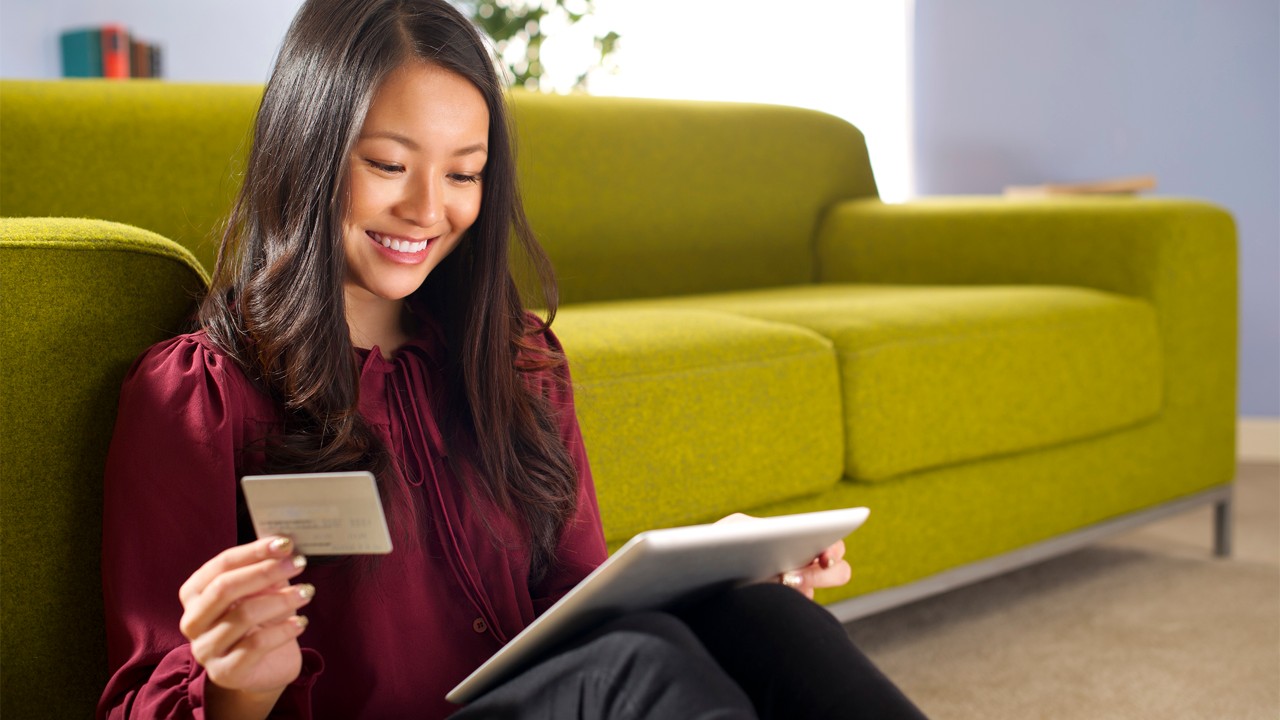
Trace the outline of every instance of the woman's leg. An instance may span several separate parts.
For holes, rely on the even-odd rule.
[[[607,624],[483,696],[452,717],[461,719],[476,718],[571,720],[691,719],[703,720],[747,720],[755,717],[750,700],[732,679],[725,674],[695,636],[681,621],[661,612],[634,613]]]
[[[924,719],[924,715],[852,643],[843,627],[828,611],[794,590],[777,584],[759,584],[725,592],[679,613],[722,667],[748,693],[761,719],[841,718]]]

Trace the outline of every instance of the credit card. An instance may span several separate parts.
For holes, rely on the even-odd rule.
[[[244,476],[241,483],[256,536],[286,535],[292,538],[300,553],[309,555],[388,554],[393,548],[374,476],[369,471]]]

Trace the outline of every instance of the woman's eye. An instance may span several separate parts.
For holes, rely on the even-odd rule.
[[[390,163],[384,163],[370,159],[366,159],[367,164],[373,168],[382,172],[390,174],[398,173],[403,171],[404,167],[401,165]]]
[[[456,182],[467,184],[480,184],[482,177],[480,173],[473,174],[455,173],[450,175],[450,178]]]

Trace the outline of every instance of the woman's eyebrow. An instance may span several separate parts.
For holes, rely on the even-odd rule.
[[[395,141],[414,151],[420,150],[420,146],[412,139],[404,135],[390,131],[376,131],[368,133],[362,135],[360,139],[383,138]]]
[[[360,139],[384,138],[397,142],[414,151],[418,151],[422,148],[416,141],[404,135],[390,131],[377,131],[363,134]],[[477,153],[483,153],[487,155],[487,147],[486,143],[481,142],[462,147],[451,154],[455,157],[459,157]]]
[[[478,143],[466,146],[454,152],[453,155],[457,157],[478,153],[483,153],[487,155],[487,147],[485,143]]]

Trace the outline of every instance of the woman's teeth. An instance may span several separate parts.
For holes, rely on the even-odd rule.
[[[429,239],[415,242],[397,239],[371,232],[371,236],[385,247],[398,252],[409,253],[419,252],[425,249],[429,243]]]

